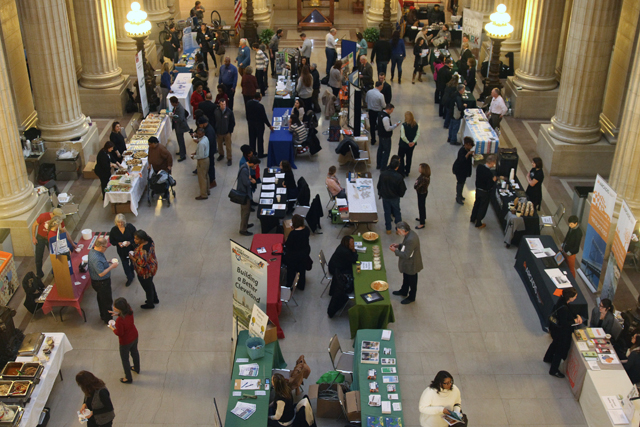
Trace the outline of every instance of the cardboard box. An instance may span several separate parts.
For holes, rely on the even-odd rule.
[[[285,243],[287,239],[289,234],[293,229],[292,220],[290,219],[283,221],[284,239]]]
[[[265,334],[264,338],[265,344],[268,344],[277,341],[278,337],[277,336],[277,327],[269,320]]]
[[[318,397],[321,392],[330,388],[335,391],[339,388],[343,388],[341,384],[313,384],[309,386],[308,395],[310,399],[317,399],[316,406],[316,418],[332,418],[337,419],[343,415],[342,409],[339,400],[328,400]]]
[[[89,161],[85,166],[83,170],[83,178],[86,179],[98,179],[98,177],[95,173],[94,170],[96,163],[95,161]]]
[[[131,213],[131,207],[130,203],[111,203],[113,213],[115,214],[122,213]]]
[[[359,391],[351,391],[344,394],[341,388],[338,388],[338,398],[344,403],[347,414],[348,421],[352,422],[361,420],[360,394]]]

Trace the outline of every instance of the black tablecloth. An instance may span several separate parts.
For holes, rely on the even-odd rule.
[[[267,205],[259,204],[257,214],[257,216],[261,223],[261,232],[265,234],[271,231],[279,225],[280,220],[284,220],[286,213],[286,208],[282,209],[276,210],[274,215],[261,215],[262,209],[272,209],[272,205]],[[269,168],[265,168],[262,177],[262,181],[260,195],[263,191],[276,193],[276,190],[262,190],[262,186],[265,186],[264,178],[268,178],[275,177],[276,172],[270,172]],[[284,188],[284,179],[276,179],[276,188]],[[281,194],[281,199],[280,204],[287,204],[287,194]],[[278,203],[274,197],[274,203]],[[265,184],[269,186],[269,183]],[[277,194],[273,195],[277,196]]]
[[[512,191],[516,194],[509,196],[503,196],[499,194],[500,188],[499,182],[495,187],[493,191],[490,192],[490,198],[491,204],[496,214],[504,232],[507,225],[506,216],[509,210],[509,203],[519,196],[525,196],[522,186],[516,176],[515,180],[521,190]],[[523,217],[525,225],[525,230],[521,231],[516,231],[511,242],[512,245],[518,245],[522,236],[526,234],[529,235],[539,235],[540,231],[540,221],[538,213],[536,211],[533,216]]]
[[[536,257],[532,254],[525,237],[539,238],[545,248],[551,248],[557,253],[558,249],[551,236],[546,235],[534,236],[525,235],[521,240],[516,256],[515,268],[520,276],[532,302],[538,314],[543,330],[548,331],[548,318],[558,298],[552,294],[558,289],[545,271],[545,266],[542,259]],[[582,316],[586,325],[589,315],[587,301],[581,292],[575,280],[569,271],[565,262],[563,262],[559,269],[567,273],[566,276],[577,292],[577,299],[569,305],[573,313]]]

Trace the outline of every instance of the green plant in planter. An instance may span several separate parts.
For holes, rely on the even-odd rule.
[[[271,39],[275,33],[272,29],[267,28],[260,32],[259,37],[260,42],[268,46],[269,43]]]
[[[363,35],[364,39],[369,43],[374,43],[378,41],[380,33],[379,34],[379,29],[378,29],[374,27],[369,27],[364,30]]]

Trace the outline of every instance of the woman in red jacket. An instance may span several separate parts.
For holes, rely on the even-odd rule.
[[[114,301],[112,314],[117,316],[115,324],[111,323],[108,325],[119,338],[119,344],[120,354],[126,378],[121,378],[120,381],[126,384],[132,383],[132,376],[131,371],[140,374],[140,359],[138,349],[138,332],[134,324],[134,318],[132,309],[125,298],[120,297]],[[130,365],[129,354],[133,360],[133,366]]]

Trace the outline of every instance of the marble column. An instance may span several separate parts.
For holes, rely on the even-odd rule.
[[[564,12],[563,21],[560,38],[559,47],[558,57],[556,63],[556,75],[559,82],[561,77],[567,38],[570,23],[573,0],[566,0]]]
[[[501,47],[501,51],[503,54],[509,52],[519,52],[521,49],[521,45],[523,32],[525,13],[526,0],[495,0],[494,9],[496,9],[499,4],[504,4],[507,8],[507,12],[511,18],[510,24],[514,27],[514,31],[508,39],[504,40]]]
[[[370,0],[369,7],[367,10],[365,2],[365,13],[363,14],[365,27],[378,27],[383,20],[383,16],[385,3],[385,0]],[[391,16],[396,16],[398,9],[398,2],[392,0],[390,5],[391,7]]]
[[[474,10],[483,13],[483,26],[490,21],[490,15],[496,11],[494,4],[494,0],[469,0],[468,4],[471,10]]]
[[[69,27],[71,40],[72,44],[73,58],[74,59],[76,75],[78,79],[81,77],[82,69],[82,63],[79,44],[78,37],[75,14],[74,0],[65,0],[68,14]]]
[[[622,109],[622,119],[609,181],[610,186],[616,191],[619,199],[624,199],[632,210],[636,218],[640,218],[640,170],[638,166],[640,162],[640,44],[636,44],[631,54],[634,58],[629,75],[629,83],[626,88],[627,96]]]
[[[159,34],[163,27],[156,24],[169,20],[171,16],[166,0],[144,0],[143,10],[147,12],[149,21],[151,22],[151,35],[149,36],[150,40],[159,45]]]
[[[15,0],[0,0],[0,34],[4,42],[7,68],[16,112],[18,127],[23,130],[36,125],[37,117],[32,97],[30,84],[24,52],[24,48],[20,23],[17,7]]]
[[[174,18],[178,15],[178,11],[175,4],[175,0],[167,0],[167,6],[169,10],[170,15]]]
[[[636,0],[623,0],[622,9],[609,71],[602,112],[600,116],[600,125],[606,139],[612,143],[616,143],[622,118],[622,110],[628,93],[627,88],[629,84],[630,72],[635,56],[635,46],[640,35],[640,3]]]
[[[596,0],[574,0],[571,21],[567,37],[567,42],[563,67],[566,73],[561,83],[555,117],[551,120],[552,126],[549,130],[552,137],[564,142],[576,144],[588,144],[598,142],[601,137],[599,118],[602,107],[606,80],[622,2],[621,0],[611,0],[607,2]]]
[[[253,0],[254,14],[254,20],[258,25],[258,34],[263,29],[271,27],[272,19],[272,13],[269,2],[266,0]],[[338,7],[337,2],[335,5],[336,9]]]
[[[125,75],[136,76],[135,60],[135,56],[137,52],[136,42],[127,36],[124,26],[127,21],[126,16],[130,10],[131,0],[113,0],[113,9],[115,32],[117,46],[118,64]],[[146,59],[155,67],[158,65],[157,53],[155,43],[148,39],[145,42]]]

